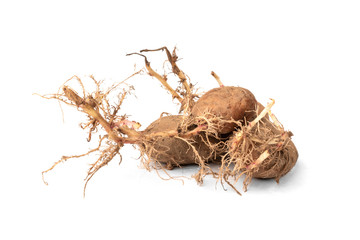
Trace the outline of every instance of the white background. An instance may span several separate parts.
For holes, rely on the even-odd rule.
[[[310,238],[359,239],[359,138],[359,120],[360,40],[360,5],[358,1],[306,1],[255,1],[132,1],[1,1],[0,6],[1,151],[0,182],[0,239],[7,239],[252,239],[306,239]],[[143,65],[143,58],[135,56],[125,57],[126,53],[163,46],[178,47],[179,65],[204,92],[217,86],[210,73],[213,69],[226,84],[249,88],[264,105],[270,97],[277,100],[273,110],[285,127],[294,133],[294,141],[300,154],[296,167],[277,184],[273,181],[253,181],[248,192],[240,196],[227,187],[227,192],[209,176],[200,188],[193,179],[181,181],[162,181],[154,171],[150,172],[140,168],[137,151],[129,146],[122,149],[123,161],[119,167],[117,158],[99,171],[90,182],[85,200],[82,191],[87,169],[96,157],[72,160],[62,164],[46,175],[49,187],[42,182],[41,173],[64,155],[80,154],[88,150],[90,146],[86,141],[86,133],[77,126],[84,117],[74,109],[64,106],[64,123],[58,103],[32,95],[34,93],[55,93],[62,83],[75,74],[84,79],[90,74],[109,83],[119,82],[134,72],[134,63],[139,70]],[[163,111],[176,113],[177,105],[155,79],[144,76],[129,81],[135,86],[138,98],[128,97],[120,114],[128,113],[145,127]],[[148,54],[156,69],[161,69],[165,55],[160,53]],[[196,167],[188,167],[173,173],[190,175],[196,172]]]

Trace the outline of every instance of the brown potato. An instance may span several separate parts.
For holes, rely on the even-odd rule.
[[[259,124],[266,126],[266,128],[271,130],[274,135],[286,134],[290,135],[286,142],[284,146],[280,151],[276,151],[264,161],[259,165],[257,171],[253,172],[253,178],[274,178],[278,181],[280,178],[286,174],[293,168],[297,161],[298,157],[298,152],[294,144],[290,138],[293,133],[288,133],[282,132],[274,126],[274,125],[269,119],[263,118],[263,121]],[[258,158],[261,153],[254,151],[253,154],[254,159]]]
[[[230,174],[234,176],[242,172],[248,175],[244,182],[245,189],[250,182],[252,178],[263,178],[261,179],[273,178],[277,181],[291,170],[297,162],[298,156],[297,150],[291,139],[292,133],[284,130],[278,127],[265,116],[257,125],[250,130],[244,133],[245,137],[240,139],[234,135],[228,140],[229,152],[229,161],[235,163],[235,170]],[[231,147],[236,146],[236,149]]]
[[[193,136],[189,139],[184,139],[176,137],[167,137],[169,136],[152,138],[151,142],[145,146],[145,153],[154,160],[166,165],[169,170],[176,166],[192,164],[197,164],[201,161],[209,162],[216,158],[216,153],[206,143],[206,138],[204,133],[200,133],[199,135]],[[148,126],[143,133],[146,135],[169,131],[177,131],[183,119],[183,117],[179,115],[172,115],[159,118]],[[214,143],[218,140],[209,136],[210,143]]]
[[[202,116],[209,113],[226,121],[228,120],[243,121],[249,121],[253,120],[256,116],[256,108],[257,102],[253,94],[248,90],[244,88],[238,87],[225,86],[223,87],[215,88],[209,91],[202,96],[195,104],[191,112],[194,117]],[[226,134],[231,132],[236,128],[236,123],[228,122],[222,122],[218,130],[219,134]]]

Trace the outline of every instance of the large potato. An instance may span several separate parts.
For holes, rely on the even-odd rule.
[[[202,96],[195,104],[191,112],[194,117],[203,116],[209,113],[224,120],[247,121],[253,120],[256,116],[256,108],[257,102],[253,94],[248,90],[244,88],[238,87],[225,86],[223,87],[215,88],[209,91]],[[221,122],[218,132],[221,134],[226,134],[231,132],[236,128],[236,123],[230,122],[225,122],[220,120]]]

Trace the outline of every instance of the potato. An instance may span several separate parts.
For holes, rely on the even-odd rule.
[[[297,161],[298,157],[298,152],[294,144],[290,138],[292,133],[281,132],[280,130],[276,128],[270,120],[264,118],[260,124],[265,126],[272,131],[274,135],[288,134],[290,135],[286,142],[284,143],[284,147],[278,151],[274,151],[269,157],[260,164],[257,170],[253,172],[253,178],[274,178],[278,181],[283,176],[286,174],[293,168]],[[261,153],[255,151],[253,154],[254,159],[257,159]]]
[[[224,122],[229,120],[242,121],[249,121],[253,120],[256,116],[256,106],[257,102],[253,94],[248,90],[244,88],[238,87],[225,86],[223,87],[215,88],[209,91],[202,96],[195,104],[191,112],[192,116],[196,117],[203,116],[209,113],[219,118],[221,122],[218,131],[221,134],[226,134],[231,132],[236,128],[236,123],[232,122]]]
[[[280,178],[289,172],[293,168],[297,161],[298,157],[297,149],[291,139],[292,133],[276,126],[269,118],[264,117],[250,130],[245,130],[242,138],[237,138],[235,133],[228,141],[230,159],[226,160],[235,164],[234,170],[229,174],[233,177],[239,176],[243,173],[247,176],[244,181],[244,188],[246,189],[252,178],[263,178],[261,179],[273,178],[278,182]]]
[[[163,137],[161,136],[154,138],[148,143],[142,146],[146,154],[155,161],[159,162],[166,165],[169,170],[176,166],[194,164],[198,164],[202,161],[207,162],[213,161],[216,157],[216,153],[209,145],[217,142],[216,138],[209,137],[208,145],[204,132],[197,135],[193,136],[189,139],[184,139],[172,136],[170,137],[167,136]],[[162,132],[178,130],[183,119],[183,117],[179,115],[172,115],[159,118],[148,126],[143,132],[144,135],[149,135]]]

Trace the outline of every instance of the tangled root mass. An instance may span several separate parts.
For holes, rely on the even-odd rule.
[[[75,76],[64,83],[57,94],[43,95],[45,99],[56,99],[85,113],[88,117],[88,121],[80,124],[82,128],[89,130],[88,141],[90,141],[93,133],[101,132],[98,147],[84,154],[65,157],[55,163],[47,170],[43,174],[51,170],[59,163],[69,159],[83,157],[97,152],[99,158],[90,166],[84,187],[98,170],[107,165],[115,156],[120,155],[121,148],[126,144],[133,144],[139,146],[142,164],[149,170],[161,168],[165,171],[185,165],[195,164],[199,166],[199,171],[193,176],[197,182],[201,184],[205,176],[210,175],[218,179],[221,183],[225,182],[240,194],[236,186],[237,182],[243,176],[243,187],[245,191],[253,178],[273,178],[277,181],[291,170],[297,161],[298,155],[297,149],[291,139],[293,133],[284,130],[283,126],[271,112],[273,101],[265,107],[256,101],[255,97],[249,90],[239,87],[232,87],[224,86],[217,75],[211,72],[221,87],[210,90],[199,98],[186,74],[180,70],[176,63],[178,58],[174,49],[172,53],[165,47],[153,50],[143,50],[129,55],[139,55],[145,58],[145,68],[135,73],[131,77],[139,73],[144,72],[159,80],[172,96],[179,101],[181,115],[174,115],[162,117],[156,120],[143,131],[138,130],[140,124],[136,121],[129,120],[126,114],[119,115],[120,110],[126,96],[130,91],[122,88],[117,95],[118,99],[113,103],[108,96],[123,86],[124,81],[105,90],[101,89],[101,83],[91,76],[96,88],[95,92],[87,93],[81,79]],[[179,77],[179,86],[174,89],[167,83],[166,75],[161,75],[154,71],[144,53],[154,51],[165,51],[173,74]],[[82,91],[82,96],[68,86],[71,80],[75,80],[80,84]],[[214,163],[219,166],[214,170],[208,163]]]

